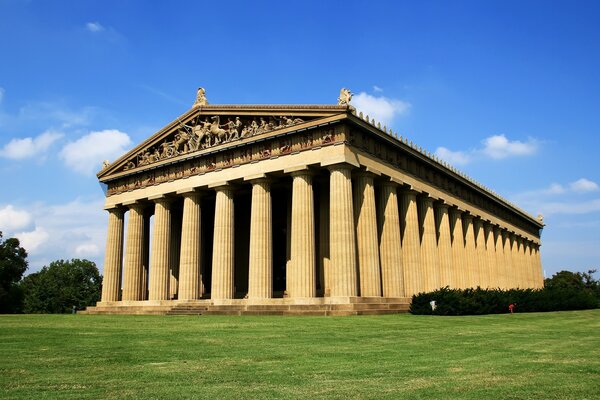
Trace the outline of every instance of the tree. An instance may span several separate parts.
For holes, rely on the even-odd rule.
[[[582,274],[564,270],[554,274],[551,278],[547,278],[544,283],[545,287],[550,289],[555,288],[563,288],[584,289],[585,285]]]
[[[24,293],[24,312],[29,313],[66,313],[71,312],[73,307],[82,309],[100,300],[102,278],[94,262],[87,260],[73,259],[68,261],[62,260],[55,261],[44,267],[39,272],[31,274],[24,278],[21,285]]]
[[[9,238],[2,241],[2,232],[0,232],[0,313],[16,313],[21,312],[23,300],[22,292],[18,283],[21,279],[27,268],[27,254],[24,248],[21,247],[18,239],[14,238]]]

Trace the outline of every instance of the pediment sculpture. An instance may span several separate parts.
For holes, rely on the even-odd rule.
[[[296,125],[305,122],[302,118],[287,116],[279,116],[243,118],[238,116],[227,117],[224,122],[221,116],[198,116],[194,118],[187,124],[179,121],[179,126],[173,134],[166,137],[163,142],[148,148],[139,153],[135,159],[129,160],[122,170],[129,170],[134,168],[151,164],[156,162],[183,154],[194,152],[221,144]]]

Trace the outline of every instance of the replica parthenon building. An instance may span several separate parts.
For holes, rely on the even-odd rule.
[[[168,313],[238,313],[245,312],[347,314],[373,312],[397,312],[406,310],[412,294],[444,287],[541,288],[543,281],[539,250],[542,219],[531,216],[428,153],[357,112],[350,104],[351,93],[343,88],[337,105],[208,105],[203,88],[198,90],[195,106],[110,165],[107,161],[97,177],[107,188],[108,231],[101,302],[86,312]]]

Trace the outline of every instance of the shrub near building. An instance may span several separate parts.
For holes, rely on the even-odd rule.
[[[600,304],[600,282],[593,279],[592,274],[596,271],[592,270],[587,273],[575,273],[567,271],[561,271],[545,281],[545,287],[541,289],[511,289],[507,290],[478,288],[460,289],[441,288],[433,292],[423,293],[413,296],[410,312],[416,314],[439,315],[474,315],[508,313],[510,304],[516,304],[516,312],[537,312],[575,310],[598,308]],[[431,301],[435,301],[435,310],[431,305]]]

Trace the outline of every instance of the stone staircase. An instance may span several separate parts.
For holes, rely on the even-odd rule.
[[[295,315],[318,316],[374,315],[404,313],[409,311],[410,304],[409,299],[401,298],[388,299],[384,302],[377,298],[358,298],[350,298],[351,302],[343,303],[295,304],[247,304],[241,303],[235,304],[181,303],[174,306],[165,314],[170,315]]]

